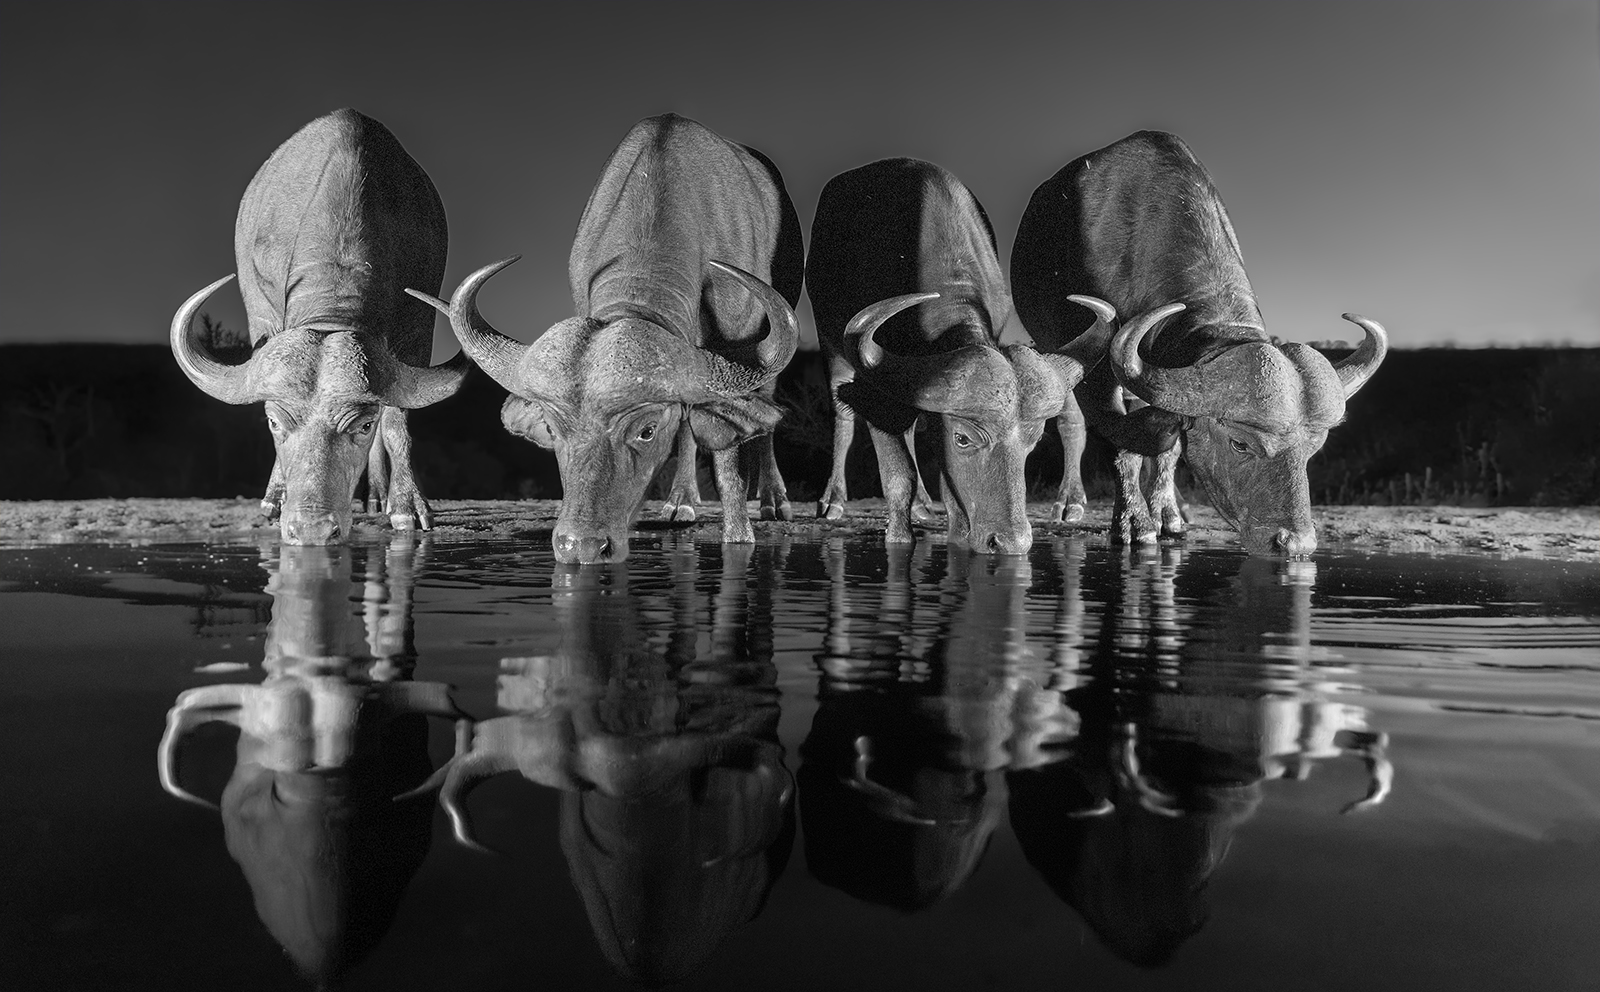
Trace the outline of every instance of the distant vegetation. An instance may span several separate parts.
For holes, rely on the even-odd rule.
[[[1600,380],[1600,349],[1437,349],[1391,352],[1383,368],[1349,406],[1347,423],[1333,431],[1325,448],[1309,465],[1313,502],[1375,504],[1582,505],[1600,503],[1600,418],[1595,417],[1594,391]],[[0,348],[0,499],[33,499],[150,496],[259,496],[274,455],[260,405],[233,407],[208,398],[185,379],[165,346],[15,345]],[[549,498],[560,494],[554,456],[504,432],[498,418],[504,390],[475,370],[460,395],[411,415],[418,473],[426,495],[443,498]],[[802,351],[778,381],[778,399],[791,411],[774,439],[796,509],[820,495],[829,469],[833,421],[822,356]],[[1030,490],[1037,498],[1052,493],[1060,472],[1061,448],[1051,427],[1027,464]],[[880,494],[868,432],[861,428],[847,466],[853,498]],[[1084,473],[1092,498],[1110,498],[1110,452],[1092,436]],[[209,323],[204,332],[225,359],[239,361],[249,353],[244,339]],[[702,470],[704,495],[714,499],[708,463]],[[918,441],[931,466],[935,454],[931,441]]]

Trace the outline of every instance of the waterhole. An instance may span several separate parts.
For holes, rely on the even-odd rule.
[[[0,945],[10,988],[294,988],[343,982],[348,988],[599,989],[670,983],[685,989],[1581,989],[1600,975],[1600,565],[1459,555],[1334,554],[1285,563],[1181,546],[1129,551],[1055,534],[1020,559],[975,559],[935,541],[888,553],[877,536],[725,546],[661,530],[638,538],[625,565],[576,569],[525,543],[375,539],[347,548],[86,545],[0,550],[0,780]]]

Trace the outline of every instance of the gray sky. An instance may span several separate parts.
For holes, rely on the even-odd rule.
[[[384,121],[435,180],[449,213],[451,241],[446,293],[471,269],[514,252],[526,256],[484,292],[483,309],[503,330],[527,340],[570,313],[565,257],[587,194],[609,152],[638,118],[673,110],[765,152],[779,165],[807,230],[821,186],[833,175],[874,159],[905,154],[941,163],[965,181],[989,211],[1006,265],[1018,220],[1034,187],[1071,159],[1143,127],[1179,133],[1212,172],[1233,218],[1270,332],[1297,341],[1354,336],[1338,314],[1351,309],[1386,323],[1396,347],[1563,342],[1600,345],[1600,7],[1586,2],[964,3],[499,4],[217,3],[37,3],[8,10],[0,45],[0,287],[8,306],[0,341],[160,342],[182,298],[233,268],[232,225],[243,188],[271,150],[311,118],[346,105]],[[237,291],[226,288],[209,309],[242,329]],[[456,350],[441,320],[435,355]]]

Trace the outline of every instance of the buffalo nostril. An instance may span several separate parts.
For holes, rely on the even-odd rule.
[[[997,533],[992,533],[988,536],[987,543],[987,549],[993,553],[1002,551],[1000,538]]]
[[[596,559],[599,561],[611,561],[613,554],[613,544],[609,537],[602,540],[596,552]]]

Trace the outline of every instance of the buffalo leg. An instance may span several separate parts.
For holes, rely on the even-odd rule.
[[[906,448],[904,436],[883,431],[869,424],[879,467],[880,476],[887,506],[885,544],[913,544],[910,520],[913,499],[917,488],[915,463]]]
[[[915,499],[911,506],[910,515],[912,520],[921,525],[930,526],[936,518],[937,510],[931,497],[926,488],[916,456],[915,445],[915,433],[918,425],[914,422],[904,435],[905,450],[910,460],[912,475],[915,481]]]
[[[388,492],[384,510],[389,516],[392,527],[397,530],[431,529],[431,509],[417,488],[411,465],[411,444],[405,410],[393,407],[384,407],[379,422],[379,436],[373,443],[385,445],[390,463]]]
[[[713,459],[723,513],[723,543],[754,543],[754,535],[746,504],[746,485],[739,463],[739,445],[714,452]]]
[[[273,467],[260,505],[266,520],[270,522],[278,519],[281,513],[282,504],[285,498],[286,488],[280,459],[275,455]]]
[[[1057,500],[1051,510],[1050,521],[1078,522],[1084,518],[1086,511],[1086,494],[1081,475],[1081,462],[1086,444],[1086,425],[1082,410],[1070,392],[1064,407],[1055,421],[1063,450],[1063,473]]]
[[[1149,495],[1149,504],[1153,520],[1159,523],[1160,536],[1181,537],[1185,534],[1185,522],[1176,490],[1175,474],[1183,443],[1179,441],[1153,459],[1155,470]]]
[[[1117,477],[1115,502],[1111,533],[1112,541],[1139,544],[1156,542],[1157,528],[1141,489],[1139,477],[1144,457],[1132,451],[1119,451],[1114,459]]]
[[[697,472],[697,460],[698,446],[691,430],[688,417],[683,417],[680,423],[676,442],[678,459],[671,486],[663,510],[666,520],[690,522],[696,520],[696,507],[703,504],[699,491]]]
[[[817,516],[822,519],[837,520],[843,518],[847,500],[846,465],[848,453],[855,434],[855,411],[839,399],[837,390],[841,384],[850,380],[843,362],[830,354],[830,393],[835,416],[831,469],[828,482],[818,503]]]
[[[772,434],[757,437],[754,441],[758,457],[757,495],[759,502],[761,520],[793,520],[793,511],[787,495],[786,487],[779,468],[776,462]]]
[[[365,512],[372,513],[382,512],[387,501],[388,491],[389,471],[386,446],[383,441],[380,430],[379,437],[375,438],[369,450],[366,475],[367,479],[367,492]]]

